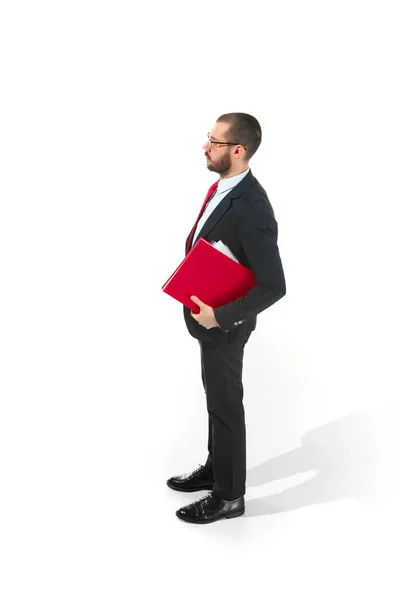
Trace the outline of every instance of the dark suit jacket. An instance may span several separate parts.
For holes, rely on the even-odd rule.
[[[285,279],[277,243],[278,233],[278,226],[274,216],[274,212],[264,189],[250,171],[222,200],[210,215],[199,232],[196,243],[202,237],[210,242],[220,240],[229,247],[240,263],[253,271],[257,284],[247,295],[225,305],[214,308],[215,318],[220,326],[207,329],[198,323],[190,314],[190,309],[183,305],[184,316],[189,333],[195,338],[205,341],[215,341],[226,335],[233,341],[240,341],[246,331],[255,329],[257,320],[256,315],[269,307],[286,294]],[[185,253],[189,239],[190,232],[185,242]]]

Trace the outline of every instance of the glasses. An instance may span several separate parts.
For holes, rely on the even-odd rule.
[[[242,145],[237,143],[220,142],[215,140],[211,140],[210,136],[210,132],[208,132],[207,135],[209,147],[212,149],[214,148],[215,149],[213,146],[213,144],[215,144],[219,146],[224,145]],[[243,146],[244,150],[246,150],[248,149]]]

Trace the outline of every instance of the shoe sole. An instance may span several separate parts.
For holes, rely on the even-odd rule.
[[[205,484],[202,486],[200,486],[188,489],[182,488],[178,486],[176,486],[172,483],[168,481],[166,482],[167,486],[176,491],[185,492],[192,492],[204,490],[213,490],[214,486],[214,483],[210,484]]]
[[[243,515],[245,511],[245,507],[244,509],[227,514],[222,517],[218,517],[214,519],[210,520],[201,520],[184,517],[183,516],[178,514],[178,510],[176,513],[176,516],[183,521],[198,524],[205,524],[212,523],[225,518],[228,519],[235,518]]]

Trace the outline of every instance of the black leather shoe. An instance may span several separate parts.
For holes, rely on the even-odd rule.
[[[185,521],[192,523],[197,523],[201,524],[214,522],[221,519],[238,517],[244,514],[245,508],[244,495],[234,500],[226,500],[217,497],[212,493],[195,502],[179,509],[176,512],[177,517]]]
[[[169,487],[177,491],[188,492],[192,492],[202,490],[212,490],[215,482],[212,474],[209,469],[202,465],[199,465],[199,467],[191,473],[188,473],[171,477],[166,482]]]

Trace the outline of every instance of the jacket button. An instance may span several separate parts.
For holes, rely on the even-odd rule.
[[[234,325],[237,326],[238,324],[238,322],[234,322]]]

